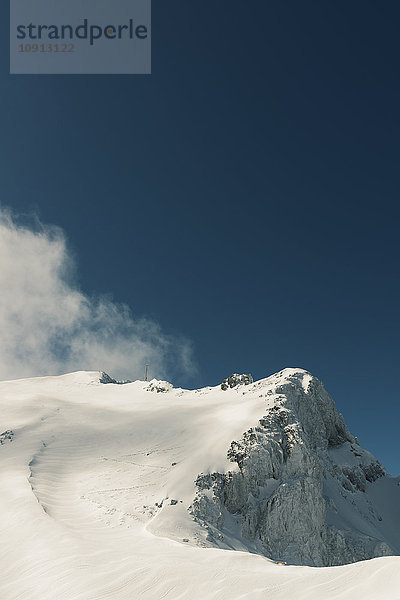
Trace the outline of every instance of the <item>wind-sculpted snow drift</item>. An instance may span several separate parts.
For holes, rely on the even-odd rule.
[[[362,449],[348,429],[321,383],[302,369],[286,369],[271,377],[253,383],[251,376],[234,374],[218,386],[191,391],[176,388],[164,380],[120,382],[102,372],[80,372],[62,376],[0,382],[0,527],[5,543],[0,546],[0,600],[173,600],[184,598],[199,600],[284,600],[295,596],[297,600],[388,600],[398,599],[400,554],[400,479],[391,477],[370,453]],[[313,569],[301,565],[341,565],[378,556],[375,560],[331,568]],[[287,561],[287,567],[276,566],[275,561]]]

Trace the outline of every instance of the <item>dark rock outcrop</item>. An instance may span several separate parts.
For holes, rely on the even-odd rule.
[[[248,385],[254,382],[251,374],[231,374],[228,378],[223,380],[221,384],[221,389],[225,391],[230,388],[233,388],[239,385]]]

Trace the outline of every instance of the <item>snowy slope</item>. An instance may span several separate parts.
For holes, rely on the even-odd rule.
[[[196,498],[208,494],[211,507],[216,506],[213,488],[199,490],[198,474],[240,474],[240,466],[226,456],[233,440],[240,442],[244,433],[256,427],[285,393],[278,390],[283,385],[307,388],[312,378],[305,371],[285,370],[276,376],[248,385],[222,391],[219,387],[193,391],[179,390],[161,382],[137,382],[121,385],[99,383],[100,373],[79,372],[59,377],[38,378],[0,383],[0,440],[0,527],[2,532],[0,600],[65,600],[184,599],[215,600],[268,598],[272,600],[295,597],[299,599],[353,599],[398,600],[400,558],[390,556],[339,567],[317,568],[290,565],[282,567],[255,551],[260,538],[243,537],[243,515],[230,513],[224,505],[224,522],[219,529],[195,515]],[[398,552],[398,481],[386,475],[367,485],[367,492],[342,488],[351,498],[339,494],[336,479],[329,471],[324,482],[331,502],[326,513],[329,527],[354,529],[391,547],[389,552]],[[325,447],[327,464],[353,468],[355,441]],[[364,514],[370,505],[361,503],[367,493],[376,515],[367,522]],[[266,500],[283,482],[277,480],[263,490]],[[370,464],[364,450],[362,460]],[[354,511],[347,509],[354,499]]]

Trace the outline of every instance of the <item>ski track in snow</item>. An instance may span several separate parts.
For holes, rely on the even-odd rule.
[[[390,557],[334,568],[280,567],[264,557],[247,553],[197,547],[194,542],[196,532],[186,510],[193,494],[193,477],[207,461],[208,451],[205,439],[211,438],[216,458],[232,436],[244,429],[254,420],[253,409],[262,417],[262,406],[244,410],[242,423],[235,417],[229,431],[223,433],[220,427],[229,411],[229,393],[219,396],[226,405],[219,406],[211,420],[218,425],[214,433],[204,418],[208,400],[191,405],[177,394],[176,410],[163,394],[153,394],[143,391],[144,383],[136,382],[130,386],[95,385],[89,374],[73,374],[63,377],[0,383],[2,416],[6,427],[15,431],[15,439],[0,448],[0,527],[2,543],[0,549],[0,600],[9,600],[277,600],[400,600],[398,591],[400,558]],[[132,389],[136,390],[140,404],[132,404]],[[183,541],[185,526],[191,536],[190,544]],[[174,496],[178,501],[177,507],[168,504]],[[159,530],[165,534],[160,536],[151,533]]]

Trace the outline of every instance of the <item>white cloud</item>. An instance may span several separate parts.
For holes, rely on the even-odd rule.
[[[147,319],[135,319],[126,305],[117,304],[105,297],[91,298],[80,291],[73,282],[74,265],[62,231],[55,227],[45,227],[38,223],[33,227],[20,226],[10,212],[0,207],[0,379],[7,379],[50,374],[57,374],[78,370],[103,370],[118,378],[143,378],[145,362],[150,363],[150,375],[160,378],[170,378],[178,373],[189,374],[193,369],[190,345],[187,341],[166,336],[157,323]]]

